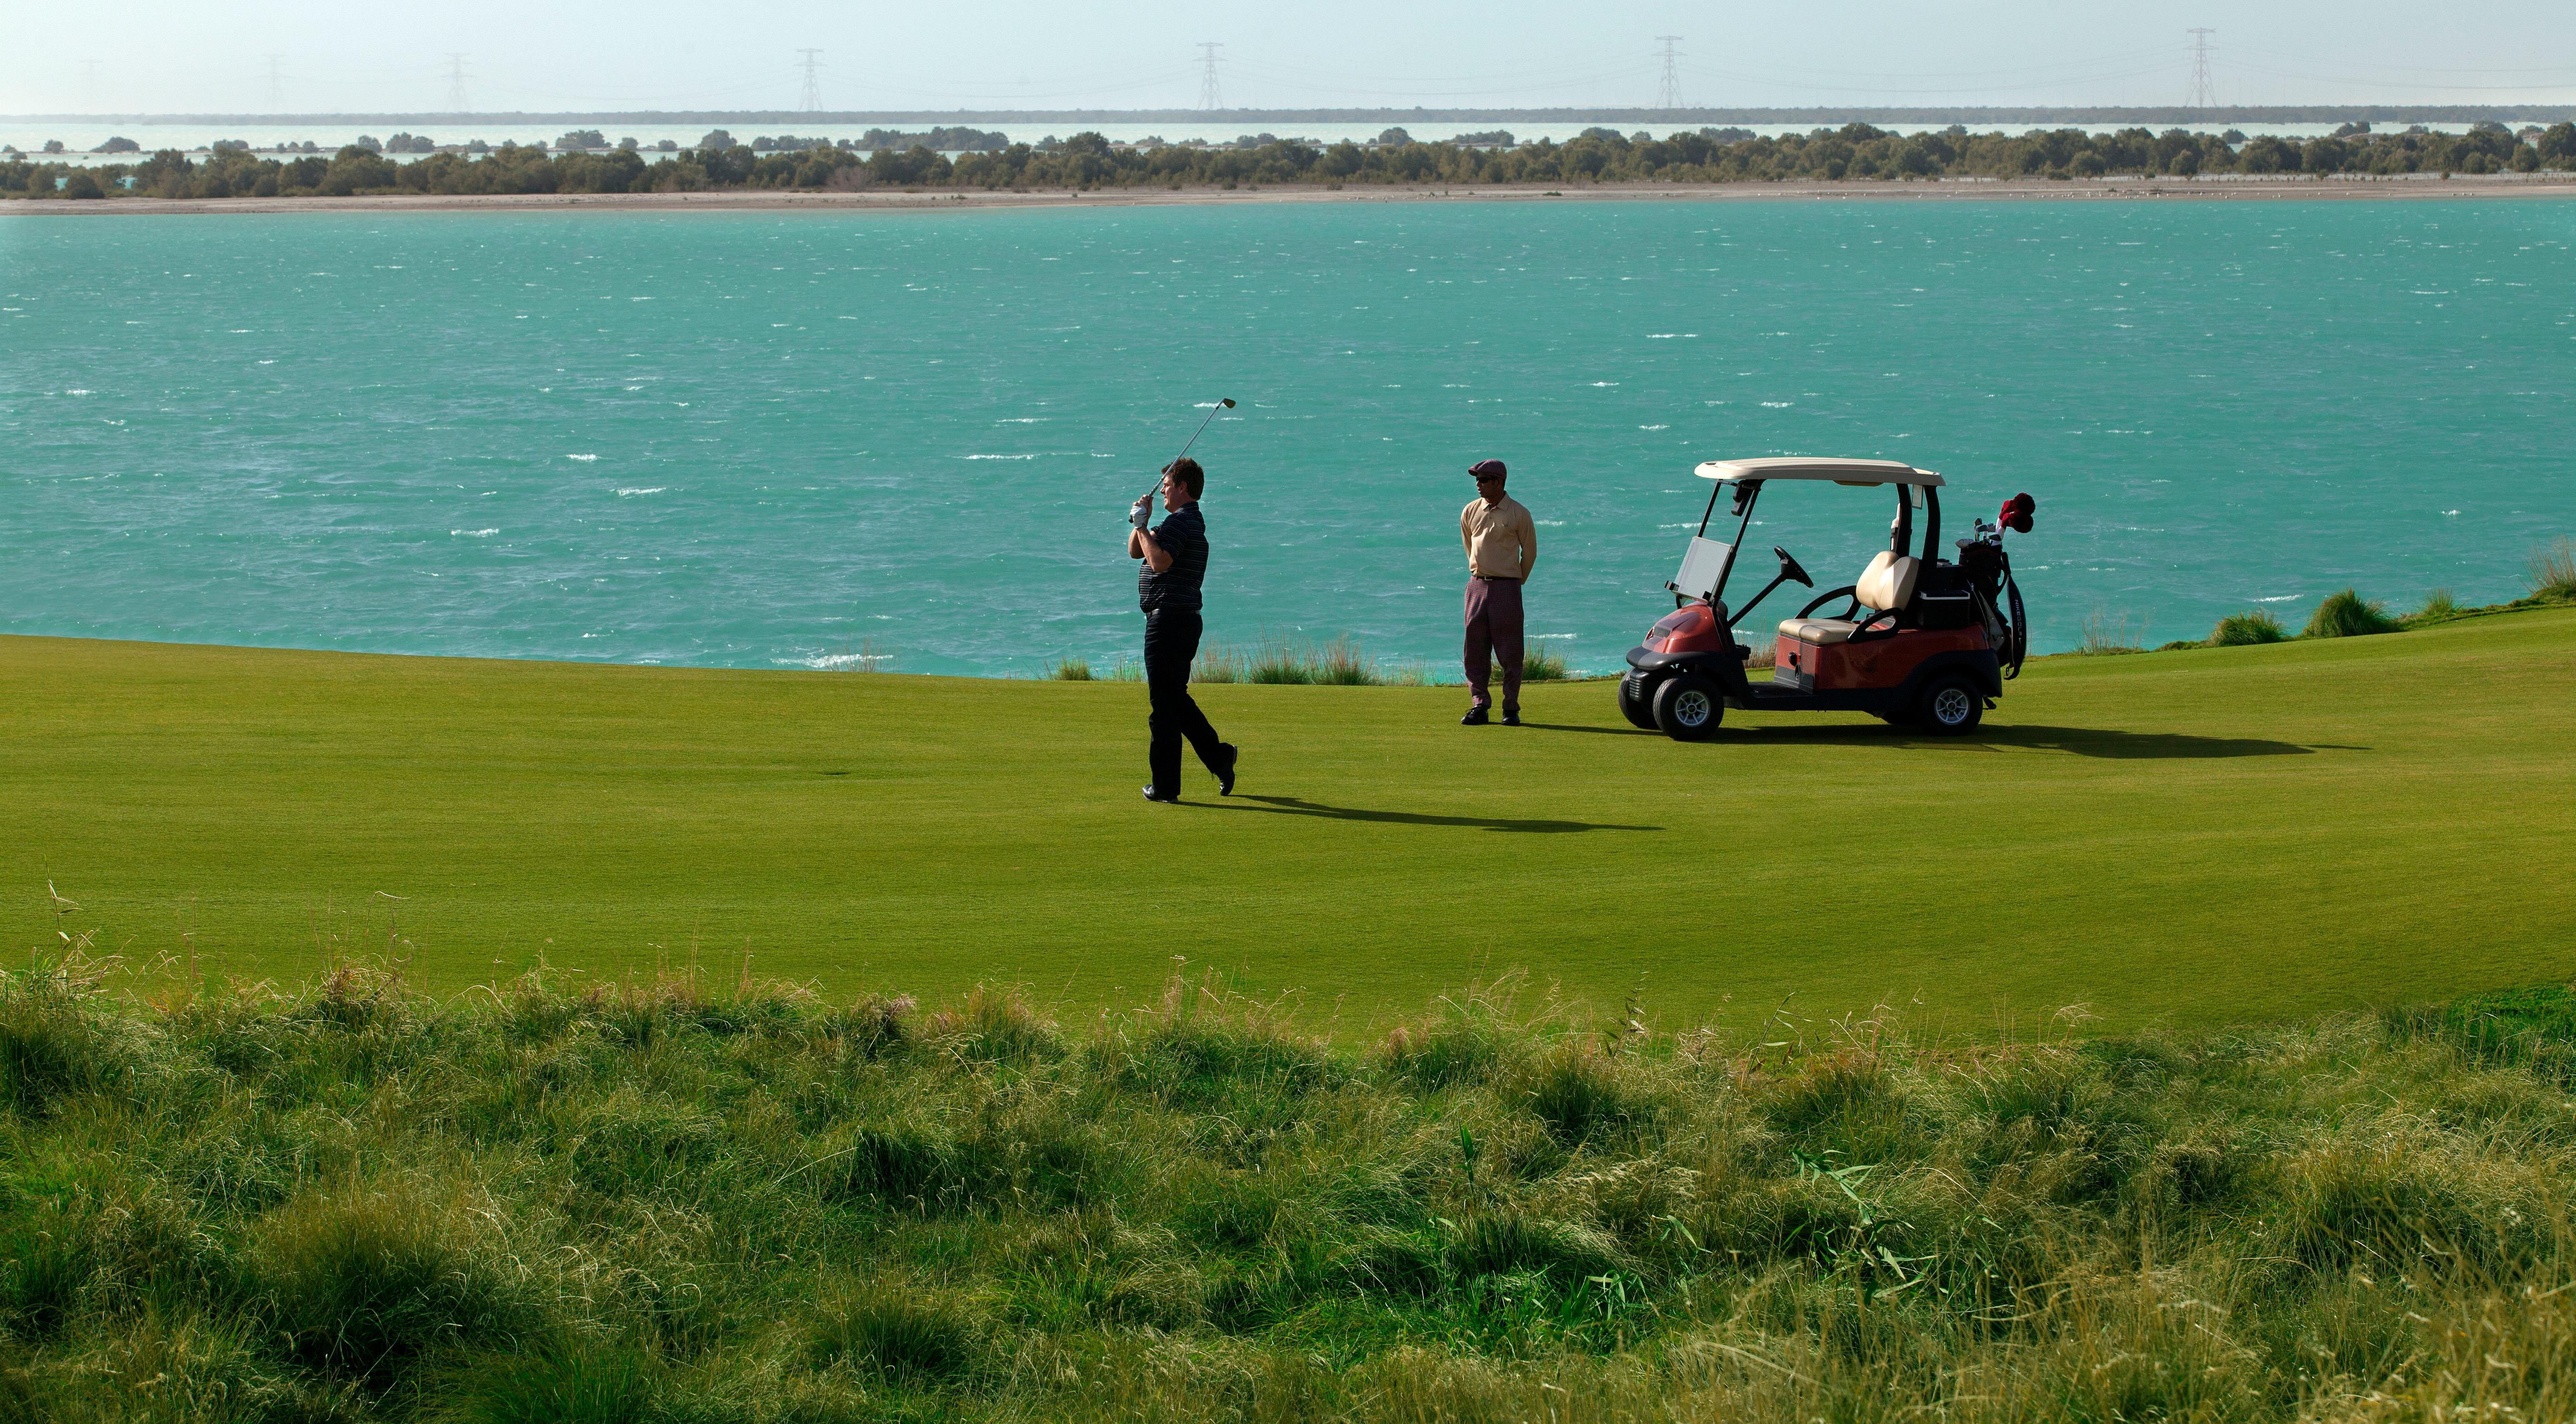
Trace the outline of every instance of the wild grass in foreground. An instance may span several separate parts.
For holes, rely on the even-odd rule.
[[[1653,1034],[1635,1010],[1606,1025],[1515,1009],[1510,987],[1448,999],[1363,1054],[1321,1048],[1271,1009],[1175,978],[1160,1003],[1068,1026],[990,988],[934,1011],[884,996],[836,1006],[783,986],[526,980],[439,1003],[371,971],[138,1002],[68,965],[40,963],[0,984],[0,1418],[57,1420],[1664,1419],[2199,1420],[2565,1418],[2576,1412],[2576,1318],[2569,1190],[2576,1177],[2576,997],[2557,987],[2424,1011],[2201,1034],[1983,1045],[1910,1043],[1895,1019]]]

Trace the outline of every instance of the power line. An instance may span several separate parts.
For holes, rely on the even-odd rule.
[[[1222,46],[1221,42],[1202,42],[1197,46],[1203,54],[1203,74],[1198,108],[1203,111],[1215,111],[1221,107],[1216,65],[1220,62],[1217,52]]]
[[[1667,113],[1677,111],[1683,107],[1677,62],[1679,54],[1675,47],[1683,37],[1664,35],[1655,37],[1662,45],[1663,67],[1657,107]]]
[[[801,48],[797,51],[803,58],[803,86],[801,98],[801,108],[807,112],[821,112],[822,106],[816,58],[822,51],[817,48]]]
[[[461,52],[448,52],[449,70],[448,108],[451,113],[462,114],[470,111],[466,86],[467,76],[464,69],[465,55]]]
[[[2217,107],[2209,61],[2208,37],[2217,31],[2210,28],[2192,28],[2187,32],[2193,36],[2193,71],[2187,107],[2209,109]]]

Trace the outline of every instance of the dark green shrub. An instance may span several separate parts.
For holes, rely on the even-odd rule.
[[[2208,642],[2215,646],[2236,646],[2275,643],[2284,640],[2286,634],[2278,620],[2268,611],[2257,609],[2226,616],[2218,622]]]
[[[2353,589],[2347,589],[2322,599],[2302,635],[2311,638],[2328,638],[2372,635],[2396,631],[2400,625],[2376,602],[2364,601]]]

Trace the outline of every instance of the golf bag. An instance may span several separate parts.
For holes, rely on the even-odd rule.
[[[1977,521],[1978,537],[1956,541],[1960,552],[1958,564],[1966,578],[2005,679],[2016,678],[2026,655],[2028,638],[2027,615],[2002,542],[2002,529]]]

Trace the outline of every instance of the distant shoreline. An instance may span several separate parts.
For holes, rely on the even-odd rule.
[[[29,200],[0,202],[0,215],[266,214],[299,212],[620,211],[758,212],[765,211],[939,211],[1186,206],[1268,206],[1309,203],[1912,201],[2165,201],[2380,200],[2576,197],[2576,174],[2543,178],[2483,177],[2356,179],[2114,179],[2063,181],[1861,181],[1703,184],[1606,184],[1560,189],[1524,187],[1273,187],[1254,189],[1101,189],[1082,192],[955,190],[827,192],[776,190],[670,193],[472,195],[400,195],[288,198]]]

